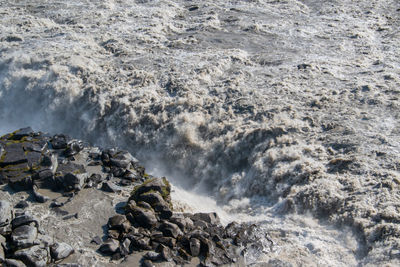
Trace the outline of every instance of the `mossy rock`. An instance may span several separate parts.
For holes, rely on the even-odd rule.
[[[139,196],[142,194],[147,193],[154,192],[158,192],[167,203],[171,203],[171,199],[170,194],[171,190],[171,186],[167,179],[165,177],[161,178],[151,178],[147,180],[140,185],[136,186],[135,187],[131,193],[131,197],[128,199],[132,200],[130,199],[137,201]]]

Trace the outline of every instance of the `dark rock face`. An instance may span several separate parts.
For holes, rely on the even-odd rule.
[[[103,242],[98,236],[91,241],[99,245],[98,252],[103,255],[110,256],[112,260],[117,260],[137,251],[147,251],[141,262],[145,266],[152,266],[153,262],[168,261],[180,266],[191,261],[192,257],[199,257],[202,266],[211,266],[234,263],[240,255],[240,248],[254,241],[248,233],[251,226],[232,223],[226,227],[222,226],[217,213],[201,213],[191,214],[174,212],[171,200],[171,186],[166,178],[158,178],[145,174],[145,170],[129,152],[115,149],[102,150],[94,147],[89,147],[81,141],[72,139],[65,135],[50,136],[34,132],[28,127],[0,137],[0,184],[7,184],[15,190],[25,190],[29,192],[32,200],[47,205],[58,216],[65,220],[77,218],[79,214],[70,214],[61,207],[86,188],[93,188],[105,191],[109,194],[117,194],[124,190],[124,186],[135,186],[121,213],[113,216],[104,222],[106,235]],[[5,266],[81,266],[74,263],[60,263],[74,252],[74,248],[63,242],[51,241],[40,227],[40,221],[27,211],[21,210],[31,206],[27,201],[21,201],[13,208],[8,201],[0,200],[0,263]],[[42,194],[42,189],[57,191],[68,199],[65,203],[52,199]]]

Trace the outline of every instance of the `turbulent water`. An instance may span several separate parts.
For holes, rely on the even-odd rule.
[[[224,210],[227,218],[255,221],[264,228],[262,250],[249,251],[249,263],[344,266],[389,264],[400,265],[400,101],[400,2],[396,0],[279,1],[265,0],[230,1],[144,0],[66,0],[52,1],[30,0],[0,1],[0,131],[4,132],[29,125],[36,130],[65,133],[102,145],[123,147],[138,157],[155,173],[165,175],[181,188],[174,193],[193,202],[193,190],[198,194],[211,196],[216,208]]]

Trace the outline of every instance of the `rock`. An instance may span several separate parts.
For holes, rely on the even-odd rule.
[[[21,261],[13,259],[6,259],[2,264],[2,266],[7,267],[26,267],[26,265]]]
[[[22,128],[14,132],[12,137],[8,139],[15,140],[20,140],[24,137],[26,137],[33,133],[34,132],[32,128],[30,127],[24,127],[26,128]]]
[[[130,246],[132,242],[131,241],[129,238],[125,238],[120,247],[121,254],[124,256],[127,256],[130,252]]]
[[[196,221],[200,220],[210,224],[215,225],[220,224],[220,220],[217,214],[218,213],[213,212],[211,213],[196,213],[191,216],[191,218],[196,224]]]
[[[29,203],[27,201],[23,200],[19,201],[14,207],[15,208],[24,209],[28,207],[29,207]]]
[[[104,176],[103,176],[99,174],[93,174],[86,180],[87,186],[85,186],[89,188],[97,186],[99,184],[105,179]]]
[[[122,188],[121,188],[113,183],[114,182],[108,181],[104,182],[103,181],[101,189],[106,192],[117,193],[118,193],[122,192]]]
[[[54,154],[45,154],[42,156],[41,165],[49,169],[54,175],[57,170],[58,166],[58,160],[56,155]]]
[[[160,225],[159,230],[163,232],[164,236],[168,237],[172,237],[176,239],[179,236],[183,236],[183,234],[179,227],[175,224],[168,222],[164,222],[164,223]]]
[[[45,248],[41,248],[38,244],[29,248],[19,250],[14,253],[14,257],[24,262],[27,266],[38,267],[45,267],[48,262],[48,254],[46,249]]]
[[[149,250],[151,249],[150,242],[151,241],[150,238],[146,237],[134,236],[130,236],[130,240],[132,241],[132,246],[138,250]]]
[[[5,253],[2,245],[0,243],[0,263],[4,261],[5,259]]]
[[[78,173],[74,172],[72,173],[68,173],[64,175],[62,183],[63,183],[63,186],[66,191],[77,190],[83,189],[82,188],[86,178],[88,177],[87,173]]]
[[[39,226],[38,220],[33,216],[29,213],[31,212],[26,212],[16,217],[11,221],[12,227],[14,229],[21,225],[28,224],[34,222],[37,227]]]
[[[70,157],[79,153],[83,148],[83,143],[81,141],[75,140],[71,140],[67,145],[64,151],[64,155],[67,157]]]
[[[119,242],[117,240],[111,239],[109,239],[106,241],[100,246],[99,251],[104,254],[109,255],[114,253],[118,250],[119,246]]]
[[[33,195],[36,201],[40,203],[44,203],[48,201],[49,199],[49,197],[45,196],[44,196],[38,192],[38,189],[36,185],[33,185]]]
[[[67,146],[67,137],[64,135],[55,135],[50,141],[51,145],[53,149],[65,149]]]
[[[153,251],[149,251],[151,252],[148,252],[143,256],[144,258],[152,261],[156,261],[160,259],[161,258],[161,254]]]
[[[130,224],[125,215],[116,215],[108,219],[108,226],[110,229],[114,229],[126,232],[129,230],[130,226]]]
[[[117,230],[108,230],[108,237],[114,239],[118,240],[120,235],[120,232]]]
[[[34,245],[35,243],[34,242],[37,236],[37,228],[31,225],[23,225],[14,229],[11,236],[13,246],[17,247],[18,248],[26,248]]]
[[[55,267],[84,267],[80,264],[76,263],[65,263],[61,264],[56,264]]]
[[[62,243],[57,243],[53,244],[50,248],[51,257],[57,261],[65,258],[74,253],[74,249],[69,245],[61,242]]]
[[[11,210],[11,206],[10,202],[4,200],[0,200],[0,227],[5,225],[9,223],[10,223],[12,217]]]
[[[173,260],[172,255],[171,249],[168,247],[161,244],[158,249],[158,251],[159,251],[162,258],[164,260],[169,262]]]
[[[138,162],[138,160],[133,157],[129,152],[125,151],[120,151],[114,155],[109,159],[110,161],[110,165],[125,169],[127,169],[131,163],[132,162]]]
[[[191,255],[195,257],[198,256],[199,256],[200,252],[201,244],[199,240],[195,238],[191,238],[190,241],[189,245],[190,249],[190,251]]]
[[[171,237],[167,237],[161,236],[163,237],[156,237],[152,238],[152,242],[153,241],[166,246],[170,248],[174,248],[176,245],[176,239],[175,239]]]
[[[138,197],[142,194],[148,192],[156,191],[160,193],[160,194],[167,203],[170,203],[170,197],[171,187],[169,183],[166,178],[150,178],[144,182],[139,186],[135,187],[131,195],[130,199],[137,201]]]
[[[147,210],[143,208],[136,206],[129,210],[129,213],[131,213],[133,217],[134,221],[131,221],[132,224],[136,223],[143,227],[147,228],[151,228],[153,226],[157,223],[157,219],[155,215],[151,210]]]
[[[142,267],[154,267],[155,265],[149,260],[143,260],[141,264]]]
[[[94,244],[100,245],[102,241],[100,237],[99,236],[95,236],[91,241],[91,243],[96,243]]]
[[[54,177],[54,173],[49,169],[45,169],[36,173],[33,177],[33,183],[39,188],[45,188],[52,189],[56,189],[56,183]]]

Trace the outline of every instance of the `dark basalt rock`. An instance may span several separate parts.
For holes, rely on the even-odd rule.
[[[105,226],[105,240],[103,244],[99,236],[91,241],[100,246],[98,252],[109,256],[113,261],[127,256],[135,251],[146,251],[142,264],[152,266],[152,262],[169,261],[177,265],[187,264],[193,257],[198,257],[202,266],[211,266],[234,263],[239,255],[241,246],[245,247],[256,240],[252,234],[252,226],[234,223],[223,228],[217,213],[198,213],[194,214],[174,212],[171,200],[171,186],[166,178],[157,178],[145,173],[145,170],[129,152],[116,149],[103,150],[89,146],[78,140],[73,140],[63,134],[50,137],[41,133],[35,133],[29,127],[4,136],[0,137],[0,184],[7,184],[16,190],[25,190],[30,192],[31,199],[41,203],[48,201],[48,197],[40,193],[49,189],[61,193],[63,198],[69,198],[59,203],[59,199],[53,199],[49,206],[56,216],[62,216],[63,220],[78,218],[78,213],[72,214],[60,208],[71,200],[85,188],[98,188],[111,194],[122,192],[124,186],[131,185],[135,186],[121,214],[112,216]],[[54,264],[55,261],[61,261],[74,252],[73,248],[65,243],[48,240],[39,226],[39,221],[27,211],[12,211],[11,203],[0,199],[0,232],[4,237],[0,235],[0,261],[5,266],[45,266],[52,262],[52,266],[81,266],[77,264]],[[15,208],[26,209],[29,205],[27,201],[18,203]]]

